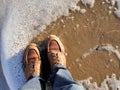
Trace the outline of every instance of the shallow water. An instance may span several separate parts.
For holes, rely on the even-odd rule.
[[[71,12],[70,16],[68,17],[64,17],[60,18],[55,22],[51,23],[46,29],[46,30],[36,37],[32,42],[38,42],[44,40],[45,38],[51,34],[55,34],[56,35],[61,39],[65,46],[68,54],[67,59],[67,65],[73,76],[76,81],[77,79],[77,81],[85,79],[91,76],[94,78],[90,81],[93,82],[97,82],[98,86],[100,86],[102,81],[105,79],[106,75],[110,75],[111,77],[112,73],[115,73],[117,75],[117,79],[120,75],[119,69],[119,65],[120,61],[119,60],[114,53],[112,54],[108,54],[110,53],[104,50],[100,51],[97,51],[86,58],[84,59],[81,58],[84,53],[86,53],[97,45],[105,45],[109,44],[113,46],[115,49],[117,46],[117,50],[120,51],[120,36],[120,22],[113,14],[109,15],[109,8],[108,10],[109,4],[103,4],[103,6],[101,1],[97,1],[94,7],[91,9],[86,8],[87,10],[88,11],[84,14],[80,14],[79,12]],[[114,90],[116,89],[111,89]]]
[[[48,2],[44,0],[39,1],[37,0],[27,1],[29,0],[16,1],[12,0],[8,0],[8,2],[5,21],[2,26],[2,35],[0,34],[2,37],[2,43],[1,41],[2,49],[2,65],[4,65],[4,68],[3,68],[6,79],[9,86],[12,90],[15,90],[24,84],[25,80],[22,68],[22,64],[21,62],[24,49],[26,46],[30,41],[35,42],[41,41],[45,39],[48,35],[53,34],[57,35],[63,42],[65,46],[68,53],[67,59],[68,63],[68,67],[72,74],[75,80],[81,80],[85,79],[89,77],[93,77],[93,81],[96,81],[99,86],[102,80],[107,76],[105,75],[110,75],[114,73],[118,76],[120,75],[119,70],[119,62],[117,58],[114,54],[110,55],[106,52],[104,51],[100,51],[89,56],[83,60],[80,57],[85,53],[89,51],[89,49],[95,47],[96,45],[109,44],[113,46],[114,47],[119,47],[117,48],[119,51],[120,43],[120,31],[120,20],[116,18],[115,17],[114,15],[109,13],[109,4],[107,3],[102,3],[103,0],[101,1],[96,1],[94,8],[88,8],[81,4],[81,8],[85,9],[88,11],[82,15],[79,11],[71,12],[71,10],[75,10],[75,9],[79,10],[79,7],[76,6],[76,3],[80,0],[73,0],[71,3],[70,1],[63,4],[64,0],[59,0],[55,2],[54,1]],[[33,40],[31,39],[37,35],[39,35]],[[109,62],[112,58],[113,62],[111,63]],[[5,8],[1,9],[0,10],[3,10],[3,13]],[[46,28],[43,32],[40,31]],[[59,16],[64,15],[63,18]],[[68,18],[64,16],[69,15]],[[4,16],[4,14],[1,14],[0,15]],[[50,24],[51,21],[55,21],[53,22]],[[69,14],[69,9],[71,9]],[[3,56],[7,56],[5,57],[3,59]],[[46,27],[48,24],[47,29]],[[45,7],[47,8],[42,8]],[[50,16],[45,16],[48,15]],[[45,18],[40,18],[43,17]],[[80,60],[75,60],[78,59]]]

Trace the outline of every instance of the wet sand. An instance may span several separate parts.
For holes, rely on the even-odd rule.
[[[67,61],[67,66],[71,73],[72,73],[73,77],[76,81],[85,79],[89,77],[93,77],[93,81],[97,82],[99,86],[102,80],[107,76],[105,75],[110,75],[113,73],[114,73],[118,76],[120,76],[120,70],[119,65],[120,63],[116,56],[114,54],[110,55],[109,54],[107,51],[102,50],[92,54],[84,59],[80,58],[83,54],[89,51],[89,49],[94,47],[97,45],[110,44],[114,47],[116,47],[117,45],[119,52],[120,50],[120,20],[113,15],[114,14],[109,15],[109,5],[105,3],[106,4],[102,4],[102,1],[104,0],[97,0],[94,7],[92,8],[91,9],[82,5],[81,7],[83,7],[87,9],[87,11],[85,14],[81,14],[78,12],[71,12],[70,10],[70,15],[66,17],[62,17],[58,19],[57,20],[57,21],[51,23],[48,27],[30,42],[37,42],[45,40],[46,37],[52,34],[53,34],[58,36],[61,40],[65,46],[66,50],[67,54],[68,52]],[[79,57],[79,61],[75,60]],[[112,58],[112,62],[110,61]],[[34,29],[36,28],[35,26]]]

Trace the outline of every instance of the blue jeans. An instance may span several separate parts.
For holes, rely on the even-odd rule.
[[[69,71],[61,65],[56,65],[52,70],[50,77],[50,81],[52,89],[53,90],[85,90],[82,85],[81,85],[77,83],[73,80],[71,75]],[[28,82],[19,90],[45,90],[45,85],[43,80],[38,76],[31,76],[30,80],[26,81]]]

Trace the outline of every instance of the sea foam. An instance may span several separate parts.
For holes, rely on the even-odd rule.
[[[92,83],[91,84],[92,77],[87,78],[89,79],[79,81],[79,83],[83,84],[86,89],[89,90],[119,90],[120,88],[120,79],[117,80],[117,78],[115,74],[112,74],[111,77],[107,76],[106,77],[102,82],[100,87],[98,86],[96,82]],[[120,54],[119,50],[113,47],[112,45],[108,44],[106,45],[96,45],[96,46],[92,48],[87,52],[82,55],[82,59],[84,59],[88,57],[90,55],[101,50],[104,50],[108,52],[110,54],[108,55],[114,54],[118,59],[119,61],[120,59]],[[78,57],[77,60],[80,60]]]
[[[25,79],[24,74],[22,68],[22,63],[21,63],[24,49],[28,44],[32,38],[38,35],[38,33],[42,32],[46,27],[48,25],[53,21],[62,16],[68,16],[69,14],[69,10],[75,11],[75,10],[79,11],[82,9],[76,4],[80,1],[84,4],[87,5],[88,5],[92,8],[94,6],[95,0],[2,0],[0,2],[0,24],[3,26],[0,26],[0,32],[2,29],[1,36],[1,51],[0,49],[1,55],[1,60],[3,71],[9,87],[12,90],[16,90],[20,87],[25,83]],[[116,15],[119,16],[119,6],[118,8],[115,12]],[[118,3],[116,4],[119,5],[120,0],[112,0],[114,3],[114,1]],[[85,10],[81,12],[85,12]],[[2,21],[3,24],[1,24]]]
[[[1,61],[4,75],[11,90],[16,90],[20,87],[25,83],[25,79],[24,74],[22,69],[22,65],[21,60],[22,62],[23,51],[26,46],[30,42],[32,38],[36,36],[45,29],[47,25],[48,25],[53,21],[62,16],[68,16],[69,14],[69,10],[75,11],[78,10],[79,12],[80,8],[80,7],[76,5],[80,0],[1,0],[0,3],[1,7],[0,8],[0,22],[4,23],[3,24],[1,27],[2,32],[1,33]]]

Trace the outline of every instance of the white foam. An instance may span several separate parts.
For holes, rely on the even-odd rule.
[[[21,64],[22,59],[23,51],[26,46],[33,37],[37,36],[38,33],[43,31],[46,27],[48,25],[53,21],[54,21],[61,16],[68,16],[69,14],[69,9],[74,11],[78,10],[79,11],[81,10],[79,6],[76,5],[80,0],[1,0],[0,3],[0,17],[1,21],[5,24],[0,28],[2,28],[2,32],[1,36],[2,39],[1,44],[0,42],[2,48],[1,53],[2,51],[1,56],[3,71],[6,78],[8,84],[11,90],[16,90],[21,86],[24,84],[25,80],[22,68],[22,62]],[[82,4],[88,5],[86,4],[90,5],[91,9],[94,6],[95,0],[81,0],[84,3]],[[116,14],[119,13],[119,9],[120,7],[118,7],[117,11],[116,9]],[[119,6],[119,0],[116,0],[118,3]],[[86,54],[85,58],[87,56]]]
[[[86,89],[91,90],[109,90],[110,87],[111,89],[112,90],[119,90],[120,88],[120,80],[117,80],[116,75],[114,74],[112,74],[111,78],[108,76],[106,76],[106,77],[101,84],[101,85],[99,88],[96,82],[92,83],[90,81],[92,78],[91,77],[85,80],[80,81],[81,85],[82,83]],[[111,45],[109,44],[105,45],[100,46],[102,45],[97,45],[93,48],[92,48],[86,53],[82,55],[82,59],[84,59],[88,56],[100,50],[105,50],[109,52],[109,54],[113,54],[117,56],[115,57],[119,58],[117,59],[120,60],[120,52]],[[79,59],[80,58],[77,58],[77,63]],[[112,59],[109,61],[112,62]]]
[[[120,60],[120,52],[111,45],[109,44],[105,45],[100,46],[102,45],[98,46],[100,45],[98,45],[93,48],[91,48],[88,52],[83,54],[82,57],[83,59],[95,52],[99,50],[105,50],[109,52],[110,53],[112,53],[116,55],[119,60]]]
[[[117,7],[117,10],[114,11],[115,15],[119,18],[120,18],[120,0],[110,0],[112,6],[115,6],[116,3]]]
[[[80,8],[80,7],[76,5],[80,0],[5,0],[5,6],[3,3],[3,1],[0,1],[1,4],[0,5],[3,5],[3,6],[0,7],[0,11],[4,12],[6,13],[1,13],[0,15],[0,18],[3,18],[2,16],[4,16],[4,19],[2,22],[5,24],[3,25],[2,26],[2,32],[1,37],[2,39],[1,44],[2,50],[1,56],[3,71],[6,78],[8,84],[11,90],[16,90],[21,86],[23,85],[25,81],[24,74],[22,68],[22,62],[21,64],[22,59],[23,51],[26,46],[33,37],[37,36],[37,34],[43,31],[46,27],[48,25],[53,21],[54,21],[61,16],[68,16],[69,14],[69,10],[75,11],[78,10],[79,12]]]
[[[95,1],[96,0],[81,0],[81,1],[85,6],[89,5],[91,9],[94,5]]]
[[[81,9],[80,12],[82,14],[83,14],[88,10],[85,9]]]
[[[98,86],[96,82],[91,83],[92,77],[88,78],[89,79],[79,81],[79,83],[80,83],[86,88],[84,89],[90,90],[119,90],[120,88],[120,78],[118,81],[115,74],[112,74],[111,77],[107,76],[106,77],[103,82],[102,82],[100,87]],[[109,89],[109,88],[110,88],[111,89]]]

